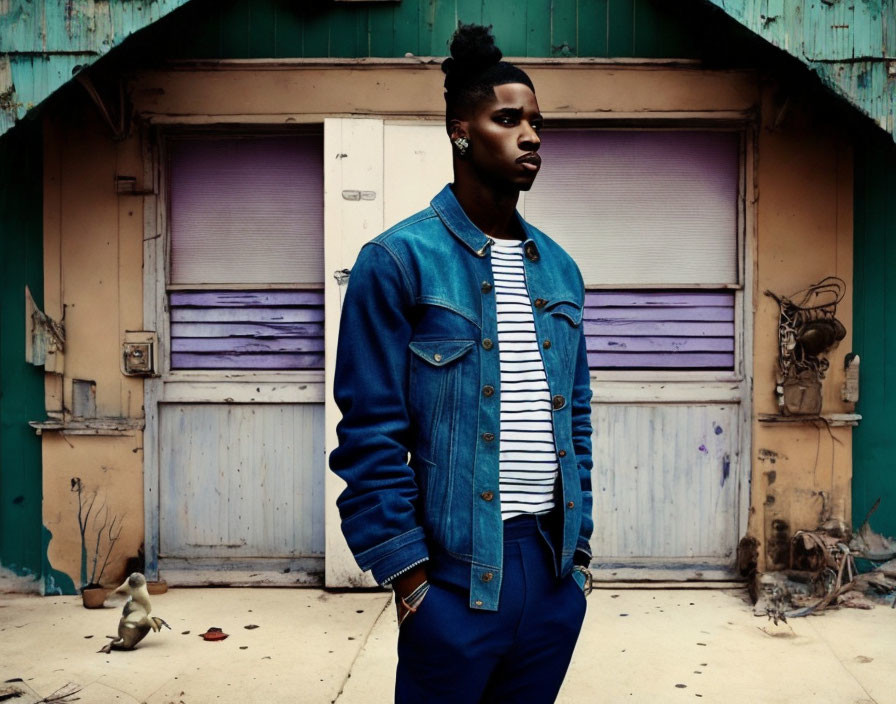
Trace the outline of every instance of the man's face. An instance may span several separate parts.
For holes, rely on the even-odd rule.
[[[527,85],[517,83],[494,86],[495,100],[480,102],[470,120],[464,122],[471,146],[467,158],[482,181],[501,191],[529,191],[541,166],[541,157],[536,153],[540,145],[539,132],[543,123],[535,95]]]

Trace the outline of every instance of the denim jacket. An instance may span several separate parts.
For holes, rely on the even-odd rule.
[[[427,207],[364,245],[351,272],[343,305],[335,369],[334,396],[343,416],[337,427],[339,445],[330,455],[330,467],[348,484],[337,500],[343,532],[359,566],[381,583],[427,560],[427,573],[469,589],[471,609],[497,610],[502,577],[503,529],[499,491],[500,377],[496,306],[490,259],[490,239],[470,221],[447,185]],[[520,218],[526,237],[523,248],[526,278],[553,407],[553,431],[560,470],[554,500],[562,518],[556,547],[561,577],[590,560],[589,538],[592,531],[590,380],[583,327],[584,286],[578,267],[559,245]]]

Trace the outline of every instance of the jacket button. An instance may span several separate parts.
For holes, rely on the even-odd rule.
[[[545,339],[543,343],[543,348],[545,349],[549,349],[551,346],[551,342],[549,339]]]
[[[480,600],[476,600],[474,603],[476,604],[474,605],[481,607],[483,604],[484,603]]]
[[[539,308],[544,307],[546,304],[546,300],[541,298],[537,298],[534,302],[534,305]]]
[[[483,387],[483,395],[487,397],[490,397],[494,395],[495,391],[494,387],[490,385],[487,385]]]
[[[531,242],[526,245],[525,250],[525,254],[528,259],[533,262],[538,261],[539,257],[538,251],[534,243]]]
[[[559,457],[561,457],[561,458],[566,456],[566,451],[561,449],[558,453]]]
[[[552,401],[552,405],[555,410],[562,408],[565,404],[565,400],[564,396],[558,394],[558,395],[553,396]]]
[[[486,501],[490,501],[493,499],[494,495],[492,491],[488,490],[486,491],[485,491],[480,494],[481,498],[485,500]]]
[[[482,439],[486,442],[490,442],[494,440],[496,436],[492,433],[488,432],[482,434]]]
[[[481,578],[483,582],[488,582],[492,580],[494,576],[492,572],[486,572],[481,575]]]
[[[569,501],[567,504],[567,508],[571,509],[574,508],[575,505],[573,501]]]
[[[482,345],[484,349],[488,350],[492,349],[493,345],[493,341],[489,338],[485,338],[482,342]]]
[[[434,353],[433,359],[437,362],[441,361],[442,359],[442,355],[438,353],[436,353],[435,355]]]
[[[489,293],[492,289],[492,285],[491,283],[487,281],[483,281],[481,284],[481,291],[484,293]]]

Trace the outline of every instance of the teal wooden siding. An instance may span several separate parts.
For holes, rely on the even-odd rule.
[[[362,57],[442,56],[448,53],[448,42],[459,21],[492,24],[497,41],[507,57],[603,57],[692,58],[695,50],[682,11],[661,0],[408,0],[392,3],[297,3],[293,0],[195,0],[157,24],[145,45],[175,59]]]
[[[827,86],[873,120],[896,140],[896,81],[891,73],[896,56],[896,1],[883,0],[705,0],[715,5],[749,29],[803,62]]]
[[[864,417],[853,434],[853,521],[857,526],[877,499],[881,497],[881,505],[871,520],[872,528],[887,535],[896,536],[896,365],[896,326],[888,324],[896,310],[896,199],[896,148],[881,134],[860,142],[856,149],[855,180],[854,259],[854,333],[853,350],[861,355],[860,398],[857,411]]]
[[[27,121],[0,140],[0,289],[0,565],[20,575],[30,575],[39,578],[42,572],[42,517],[41,442],[27,421],[45,418],[43,370],[25,363],[24,289],[28,284],[38,305],[42,305],[43,285],[42,224],[42,139],[39,121]]]
[[[189,0],[148,0],[144,2],[97,0],[6,0],[0,3],[0,135],[11,129],[15,122],[70,80],[75,73],[92,63],[118,45],[131,34],[152,23]]]

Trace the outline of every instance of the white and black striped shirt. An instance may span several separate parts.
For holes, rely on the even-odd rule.
[[[551,397],[536,335],[533,313],[526,283],[521,242],[498,241],[493,245],[491,257],[497,308],[498,345],[500,353],[500,493],[502,518],[506,519],[526,513],[542,513],[554,508],[553,489],[558,471],[553,435]]]

